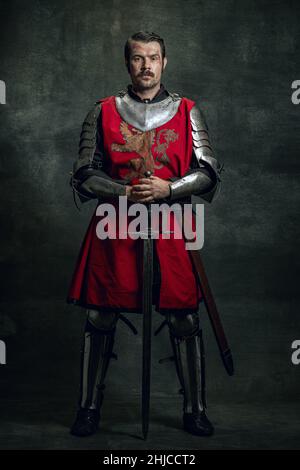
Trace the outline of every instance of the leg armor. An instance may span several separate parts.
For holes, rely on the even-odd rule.
[[[202,337],[202,332],[199,325],[199,318],[198,313],[176,314],[167,314],[167,321],[169,328],[169,333],[174,356],[177,375],[182,388],[184,398],[183,405],[183,415],[184,427],[188,432],[198,435],[211,435],[213,432],[213,426],[209,421],[205,414],[206,405],[205,390],[205,364],[204,349]]]
[[[117,313],[101,313],[96,310],[88,310],[81,354],[81,374],[80,387],[79,408],[76,420],[71,429],[72,435],[83,436],[93,434],[97,429],[100,417],[100,409],[103,399],[104,382],[107,371],[112,355],[116,326],[119,316]]]

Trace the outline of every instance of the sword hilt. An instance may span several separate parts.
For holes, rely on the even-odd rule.
[[[146,203],[146,204],[148,212],[148,236],[151,237],[151,202],[150,202]],[[150,178],[153,173],[151,170],[148,170],[144,172],[144,175],[146,178]]]

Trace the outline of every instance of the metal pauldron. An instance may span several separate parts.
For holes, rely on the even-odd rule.
[[[220,182],[220,174],[222,170],[222,167],[214,156],[213,150],[211,145],[207,126],[204,115],[198,107],[194,106],[190,112],[190,117],[192,129],[193,145],[193,153],[198,163],[200,168],[206,168],[211,173],[214,184],[214,187],[210,190],[208,194],[203,194],[200,196],[211,202],[216,192]]]
[[[74,177],[79,169],[86,166],[90,167],[95,165],[95,152],[97,147],[97,143],[98,119],[100,115],[101,111],[101,103],[97,102],[91,111],[87,115],[83,123],[81,132],[80,136],[78,158],[75,162],[73,167],[73,171]]]
[[[175,199],[189,195],[198,195],[209,202],[213,200],[219,186],[220,180],[220,174],[222,170],[221,166],[214,156],[208,133],[208,128],[203,114],[195,105],[190,112],[190,118],[192,130],[193,147],[192,164],[193,170],[189,170],[188,174],[174,182],[170,186],[170,200]]]
[[[124,184],[113,180],[101,169],[103,166],[103,155],[100,149],[98,126],[99,120],[101,113],[101,102],[96,102],[95,106],[87,115],[83,123],[80,137],[78,159],[74,162],[73,171],[70,183],[73,189],[78,195],[81,201],[84,202],[94,198],[100,197],[125,195],[126,191]]]

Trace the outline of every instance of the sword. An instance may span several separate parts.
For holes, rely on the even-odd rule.
[[[228,375],[232,376],[234,373],[234,368],[232,354],[227,341],[223,327],[211,289],[208,280],[200,254],[198,250],[189,250],[192,258],[195,269],[198,275],[206,309],[213,329],[223,363]]]
[[[152,295],[153,273],[153,240],[151,236],[151,203],[147,204],[148,224],[148,232],[143,242],[143,298],[142,302],[143,324],[143,342],[142,377],[142,429],[144,441],[147,439],[149,424],[150,396],[151,364],[151,346],[152,324]],[[144,176],[150,177],[152,173],[151,171],[146,171]]]

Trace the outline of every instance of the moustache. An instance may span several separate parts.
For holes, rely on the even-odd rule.
[[[152,77],[155,75],[153,73],[149,72],[147,73],[140,73],[139,76],[144,77],[144,76],[148,76]]]

